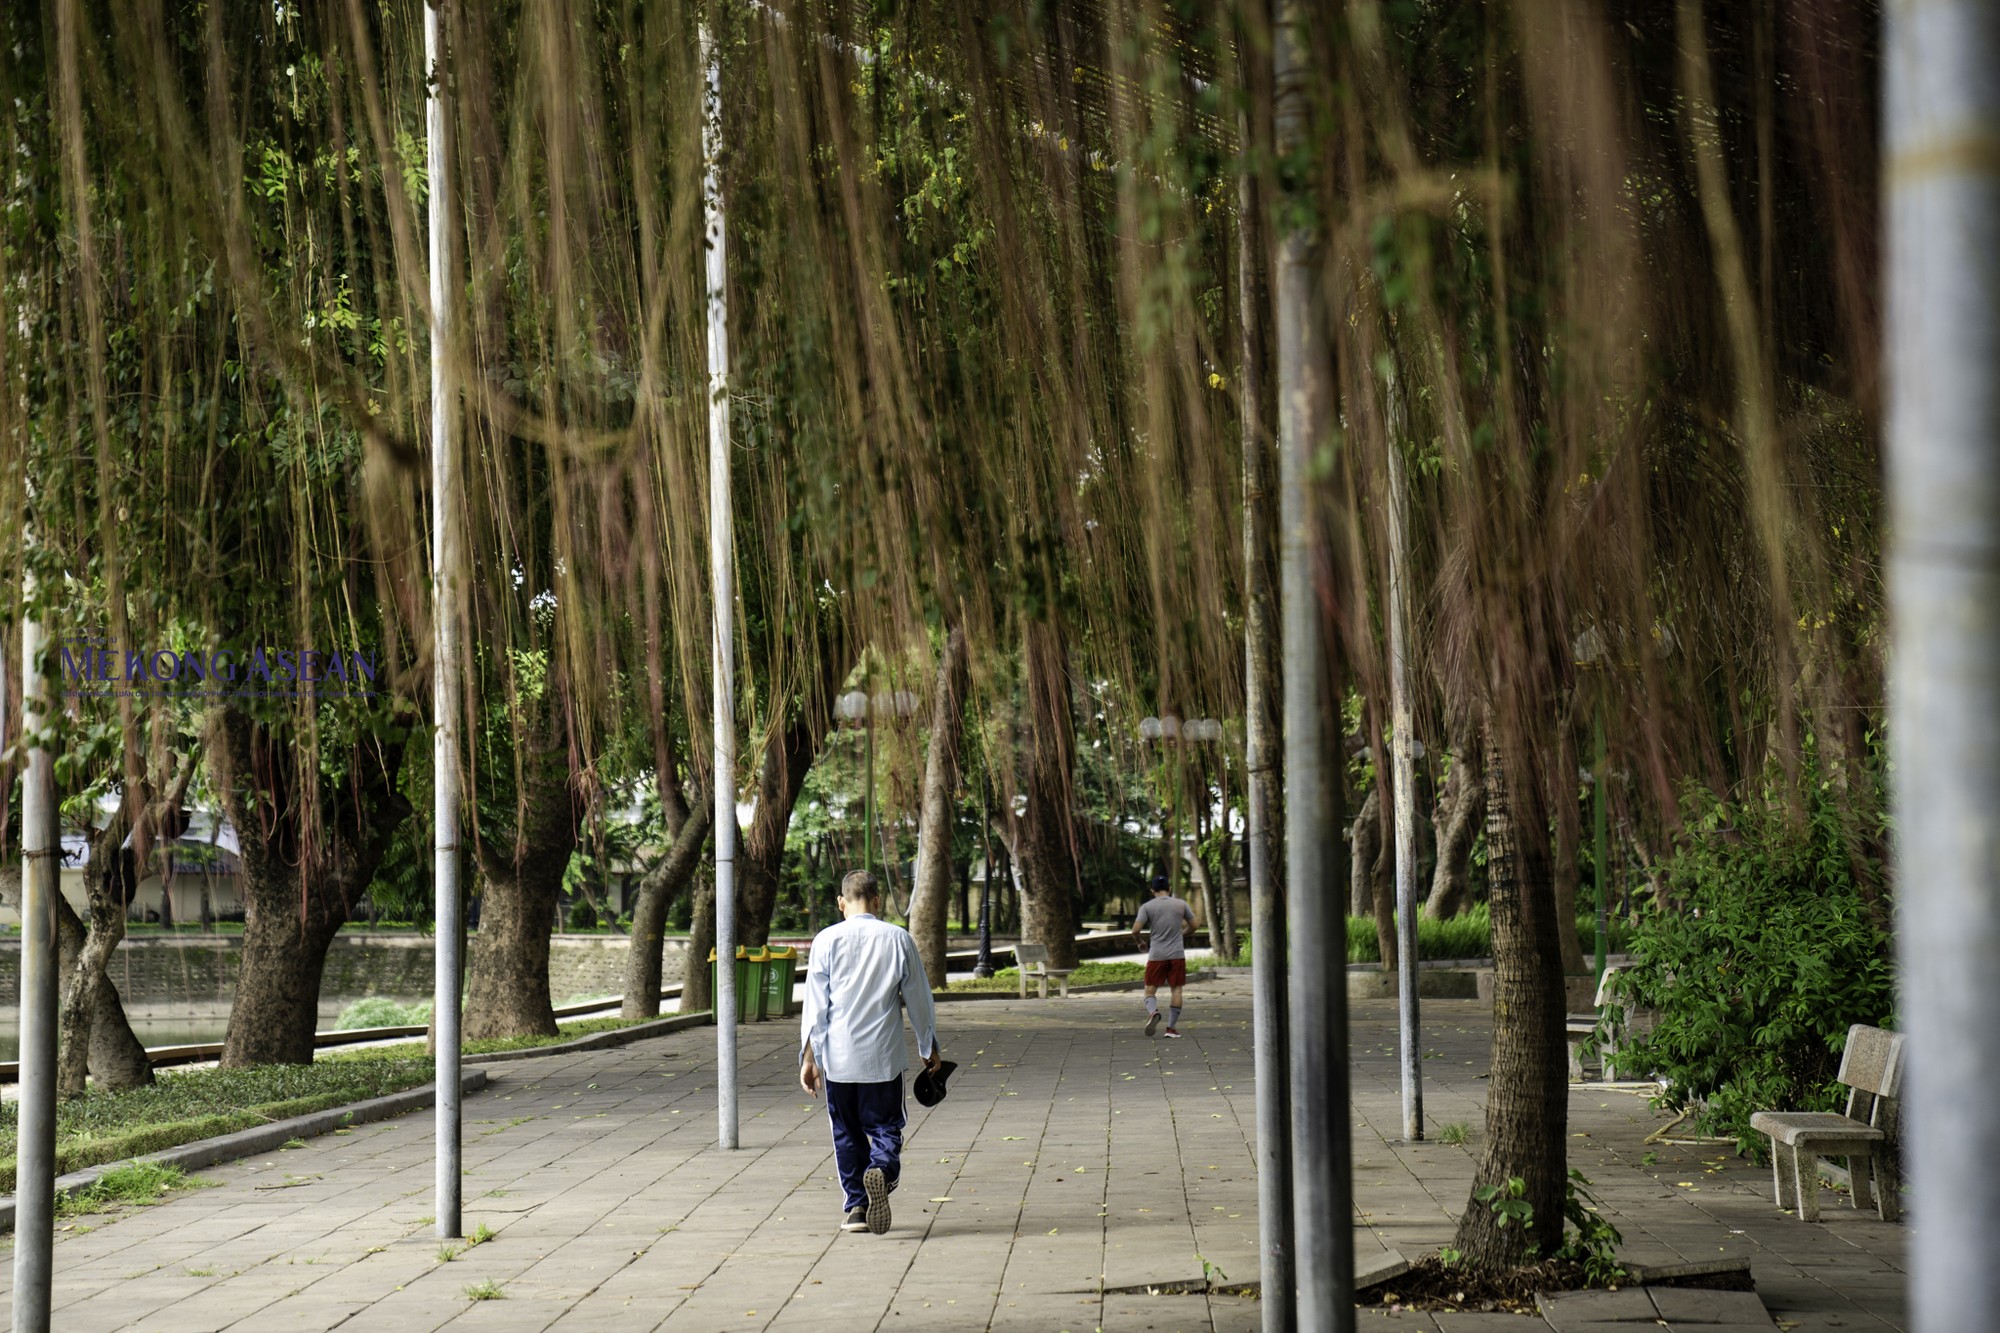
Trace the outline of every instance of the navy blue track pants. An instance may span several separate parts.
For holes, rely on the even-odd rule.
[[[881,1168],[891,1191],[898,1183],[905,1113],[903,1077],[872,1083],[846,1083],[827,1080],[825,1087],[837,1167],[844,1194],[844,1211],[865,1206],[866,1198],[862,1183],[864,1172],[871,1167]]]

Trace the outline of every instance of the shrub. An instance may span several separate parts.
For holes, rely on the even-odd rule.
[[[1838,1062],[1849,1024],[1889,1024],[1894,1004],[1890,938],[1872,918],[1856,878],[1848,830],[1856,809],[1879,831],[1884,821],[1879,782],[1872,775],[1843,794],[1807,764],[1802,809],[1786,809],[1774,773],[1754,801],[1726,802],[1700,791],[1689,793],[1686,835],[1663,869],[1669,907],[1645,910],[1632,943],[1633,965],[1614,980],[1615,989],[1659,1013],[1655,1028],[1628,1043],[1617,1060],[1621,1067],[1650,1070],[1669,1080],[1665,1099],[1676,1109],[1693,1106],[1697,1128],[1736,1139],[1748,1153],[1761,1150],[1747,1120],[1759,1109],[1824,1110],[1836,1108]]]
[[[1445,961],[1488,958],[1492,954],[1490,913],[1486,904],[1479,903],[1460,915],[1441,919],[1420,915],[1418,919],[1418,959]],[[1348,962],[1353,963],[1374,963],[1380,960],[1374,918],[1350,915],[1347,919]],[[1609,922],[1609,951],[1623,952],[1629,932],[1626,922],[1614,915]],[[1594,949],[1595,916],[1580,916],[1576,927],[1586,956]]]
[[[429,1023],[433,1003],[427,1000],[406,1004],[387,997],[365,997],[346,1006],[335,1020],[334,1030],[344,1031],[382,1027],[409,1026]]]

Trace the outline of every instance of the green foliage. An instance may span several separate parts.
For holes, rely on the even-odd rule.
[[[1867,774],[1840,793],[1808,762],[1797,808],[1780,799],[1779,774],[1767,776],[1763,798],[1730,803],[1698,791],[1689,793],[1687,835],[1663,868],[1668,904],[1645,911],[1631,947],[1635,963],[1612,982],[1624,997],[1658,1012],[1657,1024],[1619,1051],[1619,1066],[1655,1072],[1669,1080],[1665,1099],[1675,1107],[1696,1107],[1695,1125],[1705,1132],[1735,1138],[1746,1152],[1757,1152],[1762,1138],[1749,1130],[1748,1117],[1760,1109],[1824,1110],[1836,1107],[1839,1054],[1849,1025],[1891,1023],[1894,1007],[1891,941],[1871,913],[1855,874],[1875,875],[1875,864],[1854,854],[1854,810],[1866,811],[1864,833],[1880,833],[1884,818],[1878,775]]]
[[[1491,957],[1491,926],[1488,906],[1481,902],[1460,915],[1442,919],[1418,916],[1418,954],[1420,959],[1445,961]],[[1348,962],[1353,963],[1374,963],[1380,960],[1374,918],[1361,916],[1347,917]],[[1609,924],[1609,952],[1624,952],[1630,931],[1625,922],[1614,917]],[[1588,953],[1595,934],[1595,916],[1579,917],[1578,931]]]
[[[1605,1286],[1621,1281],[1627,1275],[1616,1259],[1616,1247],[1622,1243],[1622,1235],[1614,1225],[1598,1211],[1598,1200],[1589,1192],[1590,1181],[1578,1170],[1571,1168],[1566,1182],[1564,1212],[1566,1220],[1573,1229],[1565,1234],[1563,1245],[1556,1257],[1581,1262],[1587,1283],[1593,1286]]]
[[[1525,1199],[1526,1181],[1520,1177],[1510,1177],[1504,1185],[1487,1184],[1473,1191],[1475,1200],[1488,1206],[1498,1219],[1497,1226],[1503,1230],[1512,1222],[1525,1229],[1533,1226],[1533,1204]]]
[[[333,1030],[342,1031],[386,1027],[410,1026],[429,1023],[432,1011],[432,1002],[427,1000],[406,1004],[387,997],[376,996],[359,999],[345,1007],[334,1021]]]
[[[204,1069],[164,1072],[153,1086],[119,1092],[91,1091],[58,1104],[56,1170],[60,1173],[158,1151],[201,1139],[398,1091],[429,1081],[433,1072],[429,1060],[404,1058],[363,1062],[325,1061],[312,1065],[278,1065],[239,1069]],[[0,1104],[0,1191],[14,1188],[18,1107],[14,1102]]]
[[[1451,1146],[1461,1146],[1467,1143],[1469,1138],[1469,1126],[1464,1122],[1452,1122],[1441,1126],[1437,1139],[1440,1144]]]
[[[463,1291],[467,1299],[474,1301],[481,1301],[505,1299],[504,1290],[496,1283],[490,1279],[466,1286]]]

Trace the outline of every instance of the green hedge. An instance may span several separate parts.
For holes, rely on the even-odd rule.
[[[1453,961],[1491,958],[1491,919],[1487,905],[1481,904],[1458,916],[1442,919],[1418,916],[1418,956],[1421,961]],[[1348,963],[1372,963],[1380,962],[1374,917],[1347,916]],[[1615,915],[1609,920],[1609,952],[1625,952],[1632,930],[1623,919]],[[1593,954],[1596,928],[1594,915],[1578,917],[1578,933],[1586,958]],[[1252,949],[1248,933],[1242,932],[1238,965],[1250,966]]]

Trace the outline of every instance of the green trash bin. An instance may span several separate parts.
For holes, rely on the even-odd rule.
[[[797,963],[797,949],[782,946],[769,948],[762,995],[763,999],[762,1018],[777,1019],[794,1015],[797,1011],[793,1001],[794,980]]]
[[[747,978],[748,992],[742,996],[744,1021],[760,1021],[766,1019],[766,978],[769,968],[767,950],[761,946],[749,949],[747,956],[748,971]]]
[[[747,948],[739,946],[736,951],[735,975],[738,1022],[754,1020],[758,1001],[757,988],[762,976],[753,974],[753,966]],[[720,969],[717,953],[712,949],[709,958],[712,971],[712,994],[716,996],[719,1004],[720,990]]]

